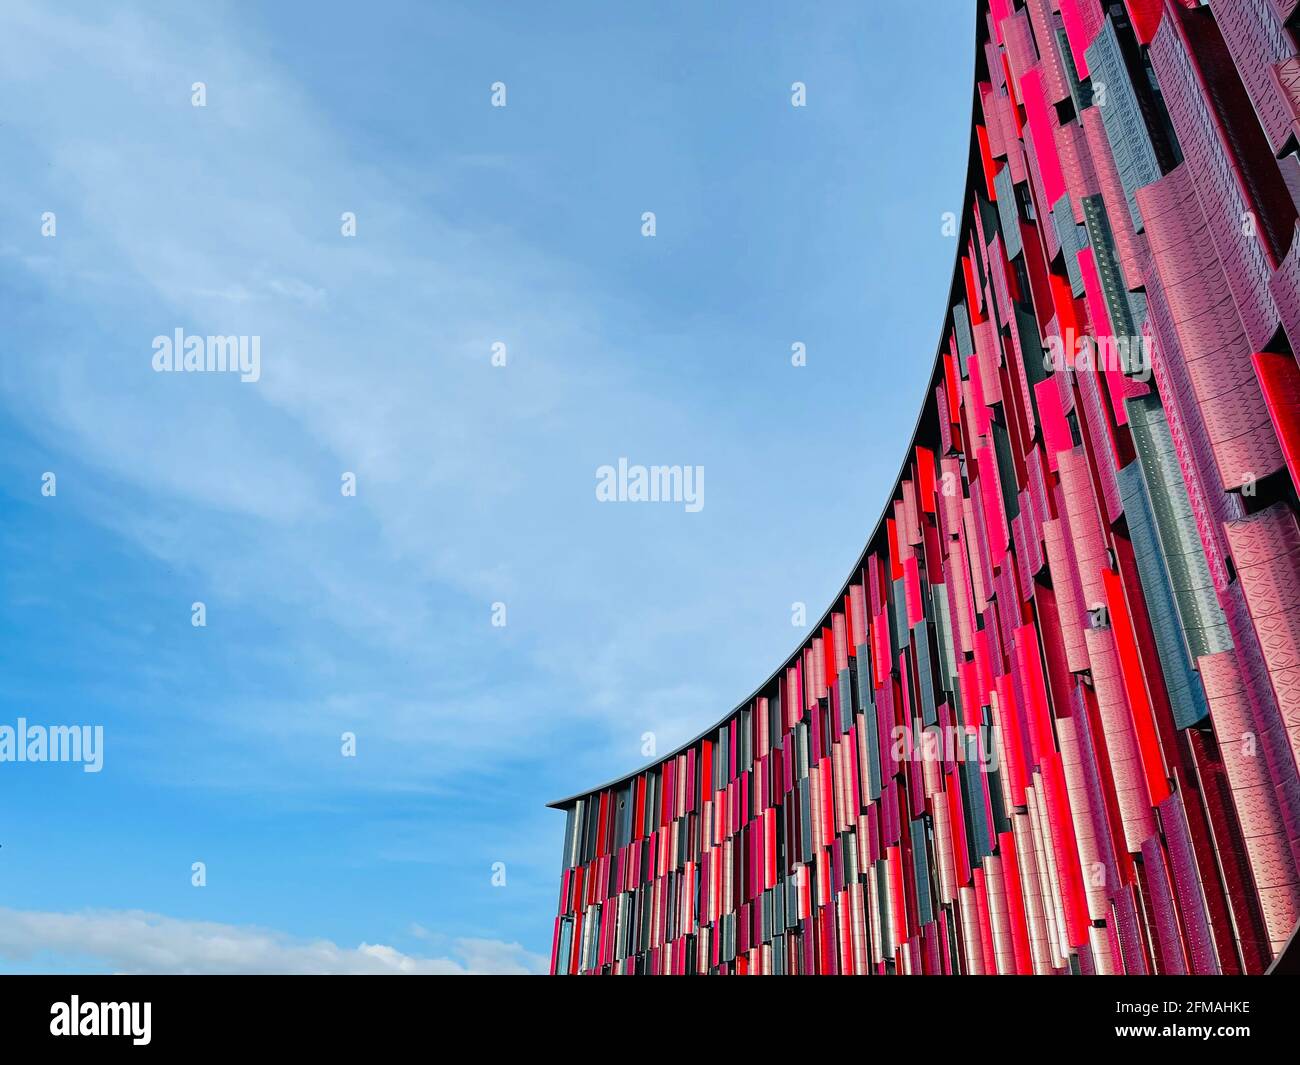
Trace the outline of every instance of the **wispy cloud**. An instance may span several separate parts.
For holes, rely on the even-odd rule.
[[[896,465],[933,342],[934,304],[918,309],[899,293],[943,296],[953,249],[914,241],[949,204],[906,162],[947,128],[954,101],[969,99],[965,42],[938,41],[904,9],[888,17],[845,0],[825,18],[786,8],[738,23],[724,7],[607,5],[579,15],[517,3],[509,19],[463,3],[117,5],[9,0],[0,7],[0,95],[20,101],[0,127],[1,494],[3,708],[105,722],[106,770],[75,793],[28,773],[4,853],[31,835],[9,893],[14,906],[73,909],[91,902],[175,912],[167,873],[227,842],[223,879],[242,891],[205,896],[220,919],[281,924],[304,910],[335,936],[351,903],[546,949],[562,819],[540,803],[628,769],[688,739],[743,697],[804,634],[788,625],[790,601],[824,605],[845,575]],[[708,467],[707,510],[598,505],[594,470],[619,458]],[[151,372],[152,338],[180,327],[189,334],[261,337],[261,380]],[[479,967],[512,948],[436,938],[421,961]],[[920,46],[939,73],[904,98],[892,90]],[[816,71],[812,109],[792,112],[786,89]],[[486,88],[500,75],[511,79],[511,107],[491,112]],[[268,857],[290,871],[271,888],[247,883]],[[509,863],[509,892],[487,886],[495,861]],[[806,373],[787,362],[794,339],[810,346]],[[660,237],[638,236],[645,209],[659,211]],[[86,853],[96,874],[67,873],[64,857]],[[915,47],[880,48],[913,20]],[[38,496],[44,470],[59,474],[58,499]],[[910,252],[879,254],[882,226]],[[194,600],[207,603],[207,628],[189,627]],[[207,107],[190,106],[192,82],[207,83]],[[357,734],[357,757],[340,755],[341,732]],[[340,234],[342,212],[357,212],[357,237]],[[44,212],[58,215],[58,237],[39,235]],[[508,606],[508,627],[488,624],[495,601]],[[490,365],[495,341],[509,348],[505,370]],[[291,874],[309,866],[321,874],[301,890]],[[357,496],[339,494],[344,471],[357,474]],[[33,926],[55,934],[74,914]]]
[[[322,662],[355,640],[375,655],[401,656],[400,684],[377,691],[368,681],[336,674],[329,689],[232,705],[221,720],[251,734],[371,721],[377,731],[431,752],[420,770],[446,774],[481,757],[488,736],[498,757],[537,751],[540,733],[602,719],[631,738],[682,714],[659,683],[644,683],[663,659],[657,633],[672,632],[682,606],[660,582],[646,589],[620,566],[625,540],[590,519],[594,466],[641,439],[670,436],[684,414],[642,387],[629,357],[605,334],[604,319],[624,313],[584,270],[496,226],[462,224],[423,197],[427,182],[353,157],[325,114],[250,41],[233,40],[202,13],[180,11],[93,20],[21,2],[9,14],[31,46],[0,78],[44,103],[14,122],[27,156],[0,181],[22,211],[59,210],[60,236],[14,250],[14,263],[39,252],[44,285],[66,280],[64,312],[33,324],[33,356],[8,367],[0,384],[28,430],[86,469],[81,487],[64,490],[65,504],[159,557],[196,598],[219,598],[211,633],[247,614],[314,619],[310,648],[283,627],[277,663],[291,676],[303,654]],[[193,332],[262,337],[262,381],[239,390],[233,381],[151,373],[150,340],[179,326]],[[519,714],[527,678],[567,684],[575,697],[543,714]],[[647,563],[668,567],[678,530],[643,543]],[[70,64],[97,90],[89,102],[59,89]],[[485,624],[490,602],[508,602],[514,627],[497,636]],[[485,693],[483,662],[504,655],[512,664]],[[494,340],[508,343],[510,368],[495,372],[487,359]],[[190,108],[187,88],[202,72],[209,106]],[[340,236],[341,211],[358,212],[358,237]],[[357,474],[356,499],[339,495],[342,472]],[[605,636],[594,656],[583,629],[594,621]],[[112,139],[101,136],[104,111],[118,115]],[[476,731],[443,727],[456,717],[481,723]],[[302,699],[319,700],[320,716],[300,714]],[[641,598],[634,616],[617,605],[631,594]],[[589,579],[593,566],[609,572],[605,583]]]
[[[0,959],[27,964],[50,956],[85,966],[88,961],[125,974],[437,974],[446,975],[491,974],[527,975],[545,972],[548,961],[516,944],[487,939],[465,938],[454,940],[450,956],[428,957],[407,954],[388,945],[363,943],[351,949],[326,940],[305,941],[274,930],[212,922],[184,920],[138,911],[95,911],[58,913],[0,908]]]

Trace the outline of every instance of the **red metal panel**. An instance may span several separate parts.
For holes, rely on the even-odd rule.
[[[1085,15],[1090,5],[1095,6],[1094,0],[1059,0],[1059,7],[1071,49],[1075,67],[1080,78],[1087,77],[1090,73],[1086,57],[1086,50],[1092,41],[1095,29]]]
[[[1149,44],[1153,38],[1163,15],[1163,0],[1125,0],[1135,35],[1140,44]]]
[[[1256,351],[1252,356],[1256,373],[1259,378],[1270,417],[1292,478],[1293,485],[1300,486],[1300,372],[1292,355]]]
[[[1220,739],[1223,763],[1232,792],[1232,800],[1241,824],[1249,865],[1253,870],[1273,952],[1280,949],[1300,918],[1300,874],[1296,867],[1278,799],[1264,759],[1257,753],[1255,725],[1249,703],[1250,695],[1233,652],[1223,652],[1198,659],[1216,731]]]
[[[1110,621],[1114,635],[1121,673],[1152,805],[1162,802],[1169,794],[1168,780],[1162,758],[1150,701],[1122,584],[1118,575],[1110,569],[1102,570]]]

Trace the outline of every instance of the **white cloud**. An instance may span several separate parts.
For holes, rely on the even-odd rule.
[[[594,466],[648,439],[698,452],[711,438],[687,412],[688,394],[661,397],[640,378],[637,354],[609,341],[607,319],[635,314],[601,291],[584,270],[492,226],[475,229],[427,198],[405,172],[360,162],[317,104],[255,46],[210,31],[205,14],[169,11],[95,20],[18,2],[8,15],[46,58],[14,56],[13,34],[0,33],[1,83],[43,102],[23,118],[21,158],[0,180],[6,198],[29,212],[50,198],[63,206],[56,255],[33,235],[8,255],[51,254],[40,278],[72,302],[61,324],[31,337],[36,349],[0,374],[0,397],[33,434],[88,465],[82,487],[65,493],[86,515],[156,556],[235,625],[246,610],[278,615],[284,675],[349,658],[361,640],[372,662],[388,651],[402,666],[371,687],[363,677],[344,677],[327,694],[273,684],[264,700],[232,700],[217,715],[247,747],[271,733],[300,748],[329,727],[364,729],[369,750],[397,741],[416,756],[407,774],[375,761],[375,782],[406,786],[481,765],[489,742],[496,758],[536,755],[554,732],[608,726],[634,756],[645,729],[679,741],[726,708],[707,685],[689,694],[664,681],[662,664],[698,652],[700,639],[734,639],[728,601],[697,596],[722,564],[695,539],[712,514],[666,523],[664,514],[616,515],[594,509]],[[262,336],[262,379],[256,386],[151,373],[151,337],[176,328]],[[487,642],[486,603],[509,601],[512,628]],[[192,70],[208,71],[209,108],[187,105]],[[362,235],[343,239],[336,222],[341,208],[357,208]],[[492,340],[509,341],[510,369],[493,372],[487,361]],[[358,474],[358,497],[342,501],[337,486],[341,470]],[[94,94],[66,91],[63,72],[75,65]],[[574,692],[541,710],[531,692]],[[485,661],[494,663],[492,691],[484,692]],[[104,110],[118,115],[105,137]]]
[[[477,938],[452,939],[450,957],[414,957],[385,944],[364,944],[348,949],[328,940],[305,941],[264,928],[179,919],[140,911],[86,911],[75,913],[28,911],[0,908],[0,958],[21,964],[48,955],[69,961],[68,969],[76,971],[88,959],[122,973],[195,974],[407,974],[452,975],[491,974],[522,975],[545,973],[549,962],[517,944]]]
[[[709,362],[742,345],[744,318],[666,315],[562,242],[492,223],[494,206],[430,193],[449,174],[494,154],[460,151],[457,140],[395,159],[364,156],[322,94],[277,62],[256,29],[231,38],[212,9],[165,8],[103,18],[16,0],[0,11],[0,90],[34,103],[7,119],[15,159],[0,174],[0,216],[14,216],[1,263],[39,287],[59,316],[38,317],[0,372],[0,401],[41,449],[85,466],[79,481],[60,479],[60,503],[158,558],[179,599],[205,598],[211,622],[258,691],[195,693],[183,682],[136,700],[146,732],[163,706],[178,722],[148,754],[146,771],[260,789],[317,788],[343,760],[316,757],[344,727],[362,736],[366,757],[347,767],[352,785],[388,789],[441,784],[484,764],[534,760],[563,743],[575,788],[640,763],[644,731],[670,749],[722,714],[790,648],[786,583],[816,604],[823,593],[802,586],[813,573],[829,595],[858,550],[855,533],[831,538],[814,482],[789,475],[793,412],[765,418],[742,391],[721,407],[708,403]],[[595,504],[594,469],[620,456],[709,465],[710,501],[704,513]],[[263,377],[256,385],[150,372],[151,337],[179,326],[196,333],[261,336]],[[60,236],[52,242],[27,223],[52,203],[60,208]],[[209,107],[188,106],[194,70],[206,72]],[[274,632],[275,639],[236,645],[249,618]],[[509,629],[488,628],[487,605],[509,603]],[[358,211],[359,237],[339,235],[341,210]],[[509,344],[509,369],[489,367],[493,341]],[[146,669],[128,652],[121,673],[128,686]],[[340,472],[356,472],[358,496],[341,499]],[[853,449],[876,462],[866,436]]]

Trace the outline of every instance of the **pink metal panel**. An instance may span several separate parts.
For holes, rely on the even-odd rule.
[[[1274,72],[1274,66],[1293,58],[1294,51],[1270,0],[1215,0],[1213,7],[1215,19],[1262,127],[1274,152],[1279,154],[1292,131],[1293,114]]]
[[[1109,565],[1107,550],[1087,462],[1082,448],[1076,448],[1059,455],[1061,484],[1069,523],[1070,535],[1077,561],[1077,569],[1085,610],[1105,604],[1105,593],[1101,578],[1101,570]]]
[[[1284,462],[1250,358],[1251,348],[1228,289],[1225,274],[1198,207],[1190,171],[1183,164],[1157,182],[1137,192],[1150,243],[1151,254],[1181,347],[1190,383],[1206,426],[1223,489],[1239,489],[1246,474],[1261,476],[1277,470]]]
[[[1071,671],[1080,672],[1090,668],[1084,635],[1087,619],[1081,601],[1081,593],[1073,560],[1059,520],[1051,520],[1043,524],[1047,554],[1068,666]]]
[[[1254,199],[1245,192],[1242,165],[1228,148],[1224,123],[1211,107],[1211,100],[1230,91],[1233,74],[1224,72],[1225,82],[1212,95],[1205,81],[1222,62],[1206,74],[1200,65],[1217,59],[1222,45],[1212,23],[1193,17],[1165,18],[1149,50],[1185,161],[1181,167],[1193,174],[1192,194],[1201,202],[1203,233],[1221,261],[1223,275],[1249,339],[1248,345],[1257,350],[1265,348],[1280,318],[1267,287],[1272,270],[1264,239],[1243,239],[1243,221],[1254,217],[1258,234],[1266,222],[1259,214]],[[1189,50],[1192,27],[1199,27],[1197,40],[1200,51],[1194,59]],[[1252,192],[1261,196],[1265,190],[1255,187]]]
[[[1227,532],[1246,602],[1262,648],[1275,695],[1294,757],[1300,762],[1300,531],[1289,508],[1282,504],[1276,504],[1264,511],[1228,525]]]
[[[1255,727],[1245,683],[1232,651],[1198,658],[1197,665],[1203,679],[1224,764],[1254,877],[1261,898],[1263,915],[1273,951],[1280,950],[1300,917],[1300,880],[1287,837],[1285,823],[1265,760],[1258,752]]]
[[[1131,289],[1142,284],[1144,252],[1142,238],[1135,231],[1116,165],[1110,152],[1102,118],[1097,108],[1089,108],[1082,113],[1081,120],[1098,184],[1114,239],[1119,260],[1127,284]]]
[[[1045,202],[1042,207],[1046,213],[1066,191],[1055,141],[1053,120],[1049,115],[1039,67],[1035,67],[1022,77],[1019,82],[1029,128],[1033,138],[1034,152],[1041,178]],[[1044,235],[1049,236],[1054,227],[1046,226]]]
[[[1028,0],[1026,7],[1037,49],[1042,59],[1044,83],[1047,90],[1049,102],[1055,104],[1070,97],[1070,88],[1054,34],[1055,17],[1051,0]]]
[[[1110,630],[1089,628],[1085,631],[1097,700],[1104,732],[1104,744],[1108,755],[1126,848],[1132,853],[1141,853],[1142,844],[1155,832],[1154,815],[1146,786],[1135,733],[1123,689],[1118,660]]]

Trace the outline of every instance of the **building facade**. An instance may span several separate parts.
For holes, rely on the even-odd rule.
[[[732,713],[687,746],[624,779],[554,804],[568,816],[551,969],[559,974],[1258,973],[1270,966],[1300,917],[1300,369],[1300,243],[1295,239],[1300,189],[1300,4],[1286,0],[978,0],[969,168],[962,215],[952,220],[958,251],[934,368],[894,491],[842,591],[796,653]]]

